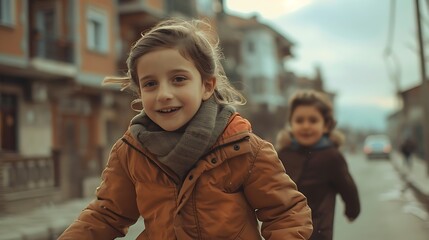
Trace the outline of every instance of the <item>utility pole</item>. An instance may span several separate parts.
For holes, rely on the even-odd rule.
[[[428,127],[429,121],[429,96],[425,96],[429,94],[429,86],[426,73],[425,55],[425,51],[423,43],[423,36],[421,24],[421,20],[419,0],[415,0],[415,6],[417,26],[417,34],[419,50],[419,55],[421,71],[421,77],[422,83],[420,89],[421,106],[423,111],[422,127],[423,129],[423,156],[426,162],[427,170],[427,175],[429,175],[429,125]]]

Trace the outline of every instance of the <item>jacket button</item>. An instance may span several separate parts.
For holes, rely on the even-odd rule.
[[[212,164],[216,164],[217,163],[217,159],[216,158],[212,158],[211,161]]]
[[[241,148],[240,147],[238,144],[234,144],[233,147],[234,150],[237,151]]]
[[[193,178],[193,175],[191,175],[187,178],[190,180],[194,179]]]

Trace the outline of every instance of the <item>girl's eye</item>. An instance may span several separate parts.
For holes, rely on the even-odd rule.
[[[175,76],[173,81],[177,83],[180,83],[186,80],[187,78],[183,76]]]
[[[154,81],[145,81],[147,82],[143,82],[142,87],[144,88],[148,88],[156,86],[156,82]]]

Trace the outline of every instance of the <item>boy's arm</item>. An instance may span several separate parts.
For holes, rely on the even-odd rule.
[[[257,217],[262,223],[262,227],[261,232],[263,237],[270,240],[285,239],[291,240],[302,239],[308,239],[311,235],[313,229],[311,217],[311,211],[303,194],[298,191],[295,184],[285,172],[284,168],[273,147],[269,142],[261,141],[259,144],[253,166],[250,170],[250,174],[244,186],[244,192],[249,202],[256,210]]]
[[[358,191],[357,187],[348,169],[346,161],[340,152],[338,156],[334,157],[333,166],[331,166],[333,173],[331,176],[331,181],[336,189],[340,195],[345,204],[345,214],[349,220],[353,221],[356,217],[357,218],[360,212],[360,203]]]
[[[93,200],[80,214],[77,219],[68,227],[58,239],[64,240],[67,239],[112,239],[125,236],[129,226],[135,223],[139,216],[139,212],[137,208],[135,191],[133,182],[129,178],[128,172],[123,165],[126,159],[119,158],[126,155],[119,152],[126,150],[122,141],[118,141],[112,149],[108,163],[102,174],[102,181],[96,192],[97,199]]]

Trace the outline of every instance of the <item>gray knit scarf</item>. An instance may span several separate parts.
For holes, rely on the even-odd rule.
[[[227,105],[221,105],[217,103],[213,96],[211,98],[203,102],[196,114],[184,127],[175,131],[165,131],[150,119],[143,111],[132,119],[130,129],[132,136],[140,142],[142,146],[158,157],[158,160],[168,167],[178,175],[180,179],[184,179],[189,171],[202,155],[209,151],[212,146],[224,130],[230,117],[235,111],[234,107]]]

